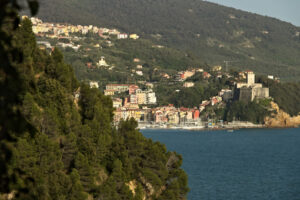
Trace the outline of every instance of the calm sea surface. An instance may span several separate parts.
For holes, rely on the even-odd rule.
[[[143,134],[147,137],[165,144],[168,150],[180,153],[183,157],[183,168],[188,173],[190,192],[188,196],[188,200],[300,200],[300,128],[296,129],[253,129],[235,130],[234,132],[220,131],[197,131],[175,130],[141,130]]]

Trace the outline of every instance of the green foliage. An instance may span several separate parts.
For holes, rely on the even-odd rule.
[[[50,55],[44,51],[38,49],[33,39],[33,35],[29,28],[30,24],[24,21],[16,32],[13,41],[19,50],[24,52],[24,61],[13,66],[17,75],[22,78],[22,90],[16,90],[18,98],[14,97],[16,101],[11,103],[17,111],[18,117],[12,115],[13,119],[3,121],[9,122],[12,127],[16,125],[18,132],[12,134],[14,140],[9,141],[0,140],[12,149],[11,160],[6,167],[10,176],[15,170],[15,181],[8,185],[9,189],[2,187],[0,193],[7,192],[11,189],[27,188],[25,195],[16,198],[25,199],[63,200],[68,199],[102,199],[106,200],[127,199],[140,199],[145,195],[151,196],[147,192],[147,183],[152,184],[155,189],[152,197],[160,196],[160,189],[172,180],[179,180],[181,176],[186,176],[180,168],[181,163],[171,168],[166,166],[171,153],[162,145],[145,138],[137,129],[137,122],[132,119],[121,122],[118,128],[112,126],[113,110],[111,99],[103,95],[99,90],[91,89],[85,84],[79,85],[70,66],[64,63],[62,53],[56,48]],[[177,187],[166,187],[165,191],[170,191],[184,198],[188,191]],[[135,197],[127,184],[135,179],[138,186]],[[8,179],[2,179],[1,184],[8,184]],[[0,132],[5,128],[1,121]],[[179,156],[177,155],[171,159],[180,160]],[[32,129],[26,128],[27,123],[31,125]],[[15,41],[17,38],[28,42]],[[181,187],[187,188],[186,181]],[[9,117],[1,113],[2,118]],[[4,98],[0,102],[7,103]],[[75,95],[79,93],[79,98]]]
[[[276,81],[265,78],[267,77],[260,76],[257,81],[264,84],[265,85],[270,88],[270,96],[272,96],[273,97],[275,102],[279,105],[279,107],[292,116],[299,115],[300,111],[300,103],[299,105],[300,99],[300,82],[293,82],[279,83]]]
[[[135,0],[109,0],[87,0],[83,2],[79,0],[41,0],[42,4],[39,17],[46,21],[67,22],[74,24],[92,24],[101,27],[107,27],[118,28],[129,33],[134,32],[157,43],[186,51],[193,52],[197,57],[211,65],[223,65],[225,61],[233,61],[228,64],[229,67],[235,67],[241,69],[250,69],[254,71],[266,74],[272,73],[283,78],[297,80],[300,76],[300,70],[299,68],[300,58],[298,54],[300,46],[300,38],[296,34],[300,28],[276,19],[226,7],[204,1],[186,0],[143,1]]]
[[[250,122],[263,124],[266,116],[270,115],[270,110],[269,112],[270,106],[270,100],[259,100],[247,103],[242,101],[236,101],[229,105],[226,111],[226,113],[225,120],[230,121],[234,120],[245,121],[250,121]]]
[[[17,1],[1,1],[0,12],[0,61],[1,65],[0,70],[0,180],[1,178],[0,187],[0,193],[9,193],[13,190],[15,191],[15,195],[24,199],[32,199],[36,197],[32,194],[29,194],[28,189],[32,184],[32,180],[22,174],[21,168],[10,168],[10,166],[13,154],[13,146],[10,142],[15,142],[17,137],[24,134],[27,131],[34,133],[33,127],[29,124],[21,113],[21,109],[22,97],[24,94],[26,82],[23,77],[19,74],[19,70],[15,67],[23,61],[23,52],[15,45],[16,41],[13,41],[13,34],[17,35],[16,30],[18,28],[19,24],[18,10],[20,9],[19,2]],[[36,14],[38,6],[30,6],[30,10],[32,14]],[[28,3],[30,5],[34,4],[35,0],[31,1],[27,0],[26,3],[23,1],[24,6]],[[23,178],[22,182],[17,180],[21,177]]]
[[[300,103],[299,105],[300,99],[300,84],[299,82],[297,83],[284,83],[280,84],[276,83],[271,85],[270,88],[270,94],[274,99],[274,100],[279,106],[282,109],[288,113],[293,116],[298,115],[300,114]]]
[[[202,73],[197,73],[186,81],[191,81],[195,82],[195,86],[191,88],[183,88],[183,82],[170,82],[158,84],[156,88],[154,88],[155,92],[156,92],[158,97],[158,101],[160,105],[174,104],[177,108],[182,106],[191,108],[194,107],[199,107],[203,100],[208,100],[212,97],[217,95],[220,90],[224,88],[228,88],[230,85],[228,78],[211,78],[205,81],[202,77]]]

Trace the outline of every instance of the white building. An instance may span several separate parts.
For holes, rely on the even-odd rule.
[[[141,71],[136,71],[136,74],[140,76],[143,76],[143,72]]]
[[[151,91],[147,93],[146,92],[146,96],[147,100],[146,98],[147,104],[156,104],[157,103],[157,99],[155,94],[156,93]]]
[[[103,55],[97,64],[98,67],[107,67],[110,66],[106,63],[105,58]]]
[[[194,87],[194,83],[192,82],[185,82],[183,85],[183,87],[187,88]]]
[[[90,87],[91,88],[99,88],[98,82],[94,81],[92,81],[89,83]]]
[[[122,34],[118,34],[117,37],[119,39],[127,39],[128,38],[128,34],[124,33],[120,33]]]

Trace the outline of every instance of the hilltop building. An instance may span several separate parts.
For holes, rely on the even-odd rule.
[[[106,63],[105,58],[103,55],[97,64],[98,67],[107,67],[110,66]]]
[[[98,82],[94,81],[90,81],[89,86],[90,84],[90,88],[99,88],[99,86]]]
[[[194,82],[185,82],[183,85],[183,87],[187,88],[194,87],[195,83],[194,85]]]
[[[235,91],[234,96],[235,94],[235,99],[247,102],[252,101],[256,98],[258,99],[267,98],[269,97],[269,88],[264,88],[261,83],[255,83],[255,75],[252,71],[248,71],[246,76],[247,78],[247,82],[245,83],[237,83],[235,87]]]

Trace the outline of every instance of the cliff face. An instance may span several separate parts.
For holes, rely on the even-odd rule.
[[[271,105],[274,110],[276,110],[276,114],[274,114],[270,117],[266,117],[265,122],[266,126],[269,127],[292,127],[299,126],[300,124],[300,115],[293,117],[292,117],[288,114],[279,108],[279,107],[276,103],[272,102],[271,101]]]

